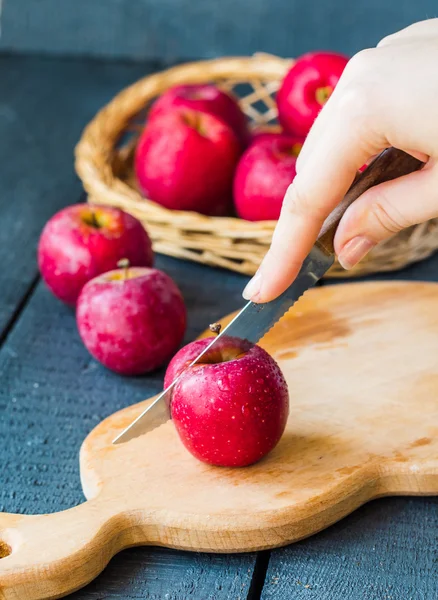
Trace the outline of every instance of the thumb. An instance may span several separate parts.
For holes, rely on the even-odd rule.
[[[435,162],[430,160],[422,170],[376,186],[366,192],[347,209],[338,227],[334,241],[336,254],[340,263],[345,269],[349,269],[356,265],[374,246],[404,229],[415,224],[421,223],[438,216],[438,166]]]

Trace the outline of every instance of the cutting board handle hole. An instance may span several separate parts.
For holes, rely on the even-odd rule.
[[[8,556],[12,553],[12,549],[11,548],[7,543],[0,540],[0,559],[5,558]]]

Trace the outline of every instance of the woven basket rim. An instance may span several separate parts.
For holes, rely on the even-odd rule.
[[[263,77],[277,81],[293,63],[293,59],[286,59],[263,53],[257,53],[250,57],[231,57],[194,61],[171,67],[161,72],[145,76],[122,90],[102,108],[85,128],[81,137],[75,148],[75,168],[88,193],[92,196],[97,193],[110,192],[116,183],[118,193],[124,194],[134,201],[140,201],[145,205],[149,204],[154,207],[155,219],[161,218],[164,223],[171,219],[174,225],[192,230],[206,231],[217,225],[215,234],[221,236],[220,229],[232,229],[234,233],[247,233],[252,237],[263,231],[264,236],[267,229],[274,230],[277,221],[271,220],[252,222],[229,216],[206,216],[194,211],[170,210],[143,196],[123,181],[108,173],[105,182],[105,173],[95,168],[91,159],[91,154],[94,162],[100,159],[105,165],[112,148],[95,143],[100,137],[100,123],[104,118],[111,122],[110,113],[116,109],[119,114],[125,98],[130,97],[133,93],[142,92],[143,105],[157,96],[156,90],[180,83],[193,83],[206,80],[207,76],[232,79],[236,72],[236,65],[247,70],[247,76],[256,78]],[[136,110],[129,110],[125,113],[127,123],[142,109],[136,105]],[[116,144],[122,133],[119,127],[114,127],[113,143]]]
[[[248,221],[231,216],[213,217],[190,211],[170,210],[146,198],[132,185],[129,177],[124,179],[118,175],[124,172],[127,154],[117,148],[117,144],[135,117],[145,109],[149,102],[173,85],[212,81],[229,90],[238,83],[251,83],[252,93],[239,101],[249,118],[255,110],[251,103],[263,99],[269,110],[273,102],[272,95],[278,88],[281,80],[294,61],[290,58],[281,58],[270,54],[258,53],[250,57],[238,56],[196,61],[175,66],[151,75],[147,75],[120,91],[100,110],[85,128],[75,150],[75,167],[91,202],[118,207],[140,219],[150,234],[158,252],[226,268],[250,275],[254,273],[263,255],[268,249],[277,221]],[[438,218],[414,226],[379,245],[348,274],[336,262],[327,276],[334,277],[349,277],[398,269],[428,256],[438,248]],[[255,115],[261,123],[265,124],[264,115]]]

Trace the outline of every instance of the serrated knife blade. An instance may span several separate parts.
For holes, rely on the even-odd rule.
[[[344,199],[326,220],[316,243],[305,260],[295,280],[283,294],[273,301],[262,304],[248,302],[236,316],[187,368],[189,368],[201,360],[204,355],[225,336],[237,337],[256,343],[278,322],[306,290],[314,286],[318,280],[322,278],[334,262],[334,237],[339,222],[349,205],[370,187],[412,172],[422,167],[423,163],[399,150],[391,148],[383,151],[353,183]],[[171,415],[165,398],[172,390],[181,376],[180,375],[122,432],[113,440],[113,444],[121,444],[152,430],[169,420]]]
[[[325,254],[319,247],[315,246],[304,262],[298,276],[289,288],[275,300],[268,303],[258,304],[249,301],[234,318],[215,338],[191,364],[192,366],[201,360],[204,355],[224,336],[238,337],[256,343],[279,321],[301,295],[318,281],[333,264],[334,256]],[[152,430],[170,419],[170,414],[165,396],[170,393],[178,381],[178,376],[154,401],[136,420],[114,439],[113,444],[120,444]]]

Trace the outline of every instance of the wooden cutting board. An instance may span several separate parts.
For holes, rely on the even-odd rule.
[[[209,467],[193,459],[181,445],[171,422],[144,436],[121,446],[111,446],[111,439],[144,409],[145,403],[131,406],[109,417],[92,431],[82,446],[80,459],[82,483],[88,501],[73,509],[51,515],[28,516],[0,514],[0,588],[0,598],[11,600],[58,598],[86,584],[102,570],[114,554],[130,545],[149,544],[199,551],[230,552],[256,550],[284,545],[315,533],[337,521],[371,498],[395,494],[417,495],[438,493],[438,284],[400,283],[351,284],[311,290],[260,343],[277,359],[289,384],[291,408],[287,429],[277,448],[257,465],[240,469]]]

